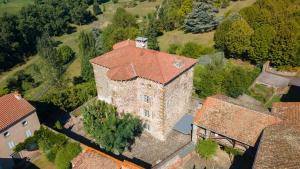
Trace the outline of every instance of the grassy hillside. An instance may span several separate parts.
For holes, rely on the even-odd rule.
[[[6,0],[9,2],[5,3],[4,4],[4,0],[0,0],[0,15],[1,15],[5,12],[13,14],[15,14],[19,11],[20,11],[21,8],[30,4],[33,4],[34,0]]]

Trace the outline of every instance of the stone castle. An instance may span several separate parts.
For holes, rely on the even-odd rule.
[[[96,82],[98,98],[117,107],[118,112],[122,112],[131,113],[137,116],[143,121],[145,129],[155,137],[161,140],[165,139],[167,135],[173,128],[175,124],[188,110],[193,88],[193,68],[197,60],[147,49],[147,38],[137,38],[136,41],[128,40],[115,44],[112,51],[91,60],[93,66]]]

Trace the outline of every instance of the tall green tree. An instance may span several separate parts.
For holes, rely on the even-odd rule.
[[[132,15],[122,8],[118,8],[115,13],[113,17],[112,24],[108,25],[103,31],[102,34],[102,38],[103,52],[107,52],[111,50],[112,50],[112,46],[116,43],[127,39],[135,39],[139,32],[137,23],[136,22],[136,18]]]
[[[225,41],[224,43],[226,47],[226,52],[230,55],[235,57],[247,55],[248,50],[249,51],[251,43],[251,37],[254,32],[253,30],[244,19],[241,19],[237,21],[232,23],[230,30],[225,34]]]
[[[150,16],[149,19],[147,28],[146,32],[146,36],[148,39],[148,48],[151,49],[155,50],[159,50],[159,46],[157,38],[158,37],[160,33],[159,26],[159,21],[155,19],[155,17],[154,16]]]
[[[45,34],[40,38],[38,40],[37,46],[38,50],[38,54],[43,58],[44,67],[43,65],[44,74],[43,72],[44,78],[44,79],[52,85],[60,87],[64,84],[62,82],[63,80],[62,76],[64,71],[63,62],[61,57],[59,53],[56,49],[55,46],[55,42],[46,34]]]
[[[93,73],[93,69],[91,63],[88,61],[93,58],[97,55],[96,44],[95,38],[91,32],[85,33],[86,32],[81,32],[79,36],[79,48],[81,60],[81,74],[82,78],[86,81],[92,80],[94,75]]]
[[[276,31],[275,30],[272,26],[268,25],[263,25],[255,30],[253,35],[251,38],[251,47],[249,51],[249,59],[255,63],[263,63],[267,61],[270,57],[269,54],[270,56],[269,50],[270,52],[271,45],[276,35]]]

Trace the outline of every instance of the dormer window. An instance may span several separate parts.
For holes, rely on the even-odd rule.
[[[25,126],[29,123],[27,121],[23,121],[22,124],[24,126]]]
[[[3,135],[5,136],[3,137],[6,137],[10,136],[10,133],[7,131],[6,132],[5,131]]]
[[[178,69],[182,68],[184,66],[184,62],[182,60],[176,59],[175,60],[173,63],[174,66]]]

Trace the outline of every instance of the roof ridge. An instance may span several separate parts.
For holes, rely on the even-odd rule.
[[[132,62],[131,64],[130,62],[130,64],[135,75],[136,77],[137,75],[136,70],[135,69]]]
[[[163,80],[164,82],[165,80],[165,78],[161,70],[161,66],[158,58],[157,59],[158,55],[157,57],[157,51],[153,50],[154,51],[154,55],[157,62],[159,66],[157,67],[159,67],[159,71],[162,76]]]

